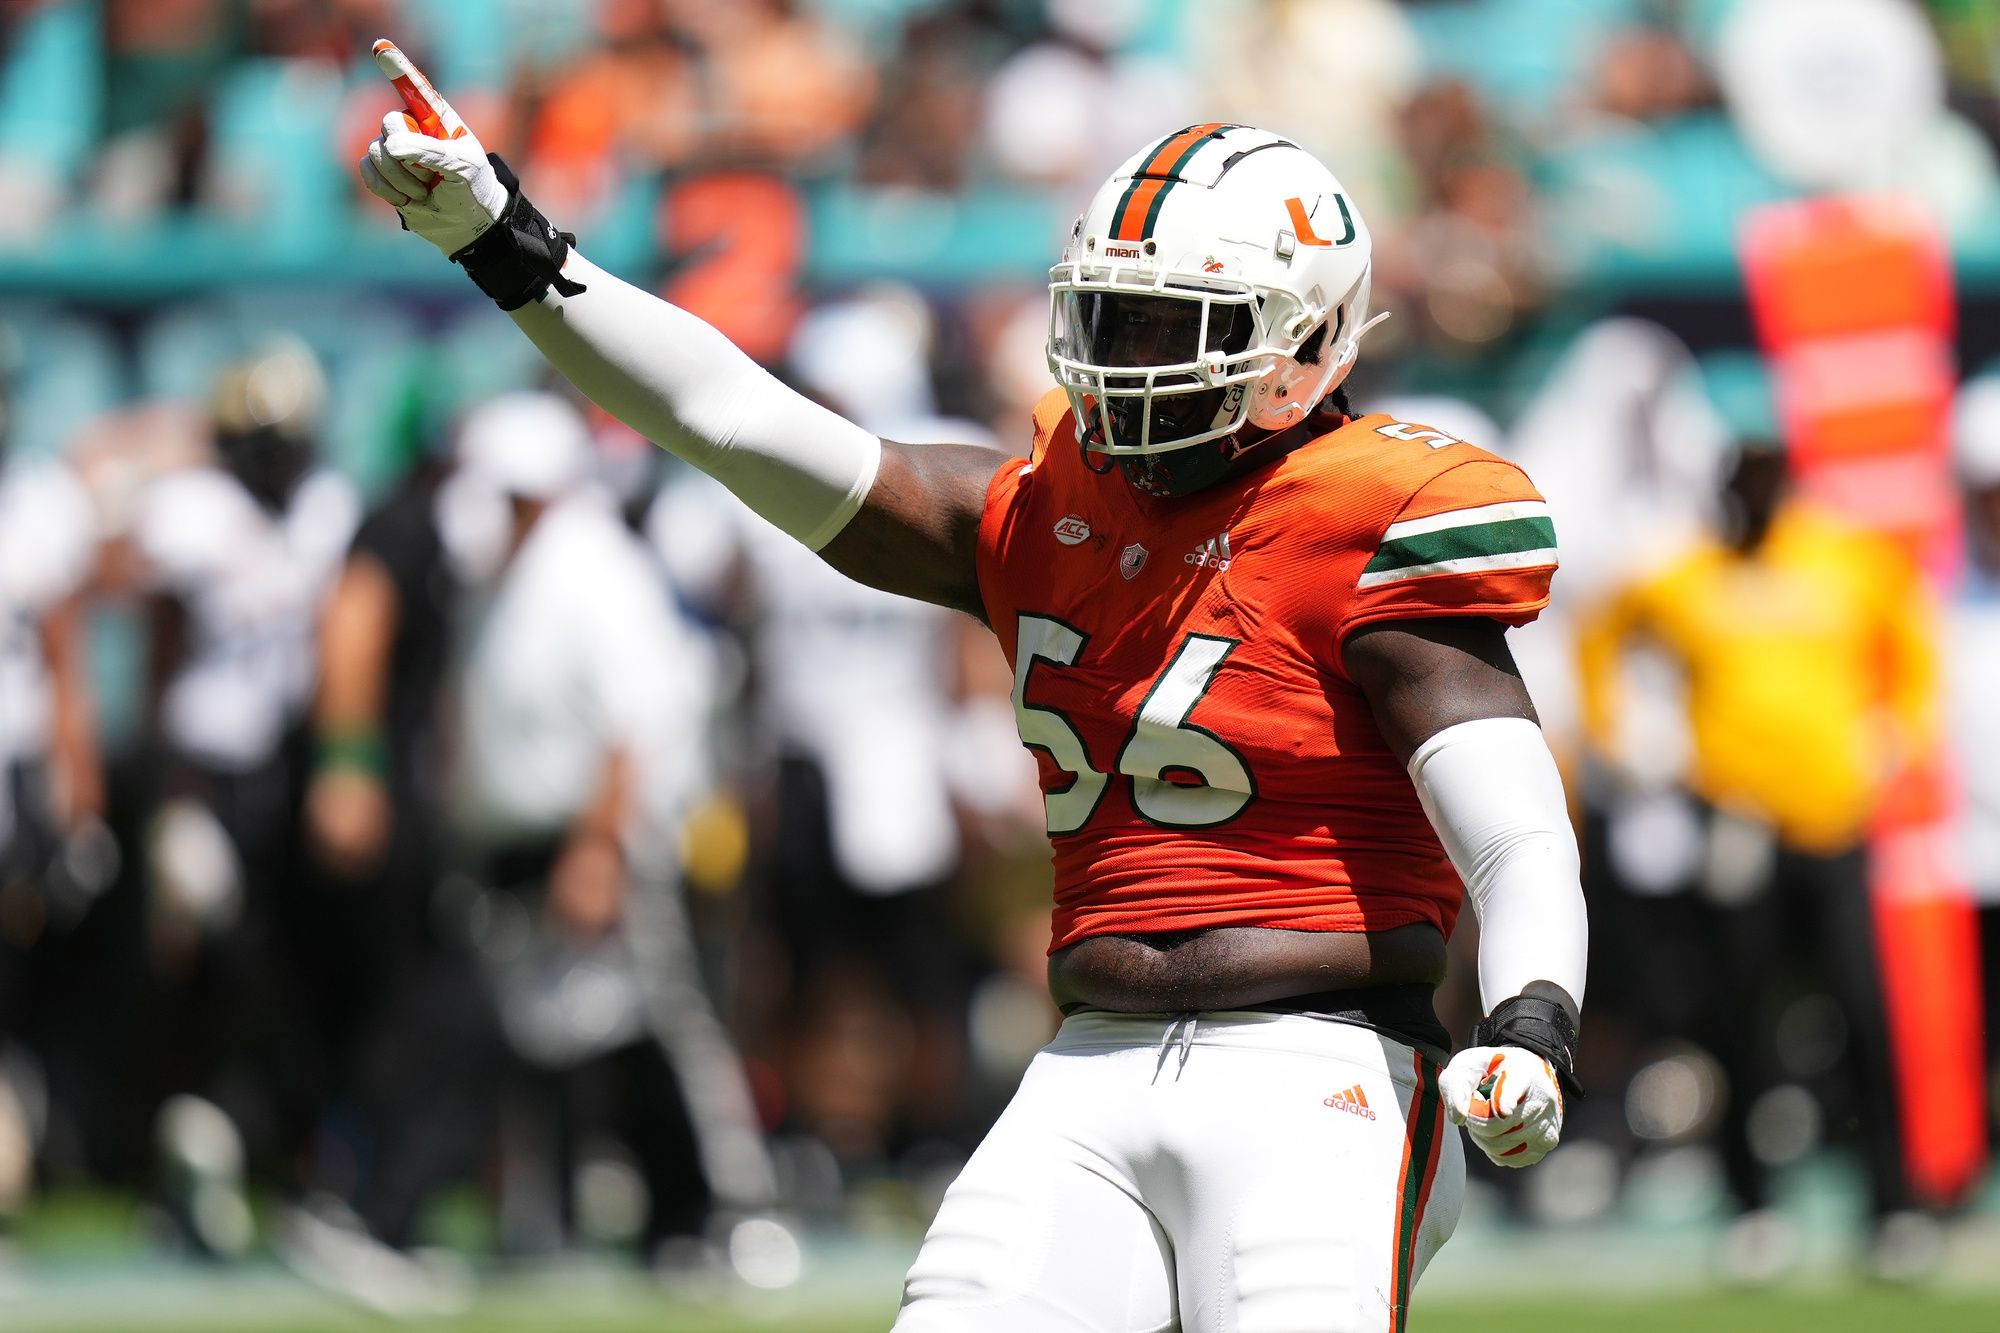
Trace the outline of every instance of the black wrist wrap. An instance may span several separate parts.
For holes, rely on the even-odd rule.
[[[504,310],[513,311],[542,296],[552,286],[565,297],[585,291],[584,285],[562,277],[561,268],[575,239],[573,234],[559,232],[520,192],[518,177],[498,154],[488,153],[488,159],[510,197],[505,214],[479,238],[450,256],[451,261],[462,265],[477,286]]]
[[[1473,1046],[1515,1046],[1541,1055],[1553,1068],[1568,1100],[1574,1101],[1582,1097],[1584,1091],[1575,1075],[1575,1053],[1578,1037],[1577,1023],[1565,1006],[1553,1000],[1522,994],[1504,1001],[1472,1029]]]

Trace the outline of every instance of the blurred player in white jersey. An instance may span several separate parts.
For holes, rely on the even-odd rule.
[[[316,622],[359,518],[358,498],[346,480],[317,465],[317,435],[326,392],[322,368],[302,343],[279,339],[221,371],[212,396],[214,462],[163,476],[141,500],[133,536],[150,578],[148,730],[159,756],[157,809],[148,829],[149,939],[165,1001],[154,1009],[164,1091],[178,1095],[161,1119],[162,1144],[171,1160],[212,1156],[200,1143],[239,1136],[253,1166],[264,1178],[295,1186],[325,1074],[314,1002],[314,975],[339,965],[313,936],[298,817],[307,765],[306,715],[316,676]],[[190,1194],[177,1200],[196,1243],[228,1253],[249,1242],[240,1204],[203,1209]],[[228,1194],[234,1183],[208,1182]]]
[[[8,456],[8,383],[0,370],[0,1220],[22,1199],[30,1179],[29,1119],[9,1083],[29,1057],[14,1045],[31,1023],[36,975],[48,952],[41,946],[50,934],[75,924],[102,883],[80,871],[71,841],[93,829],[103,839],[104,792],[87,679],[81,593],[94,568],[97,549],[96,517],[89,495],[67,466],[54,459],[13,459]]]
[[[741,625],[747,647],[753,754],[773,789],[751,804],[761,823],[750,873],[760,922],[783,963],[745,978],[749,1025],[781,1029],[768,1044],[786,1060],[788,1127],[819,1136],[850,1169],[868,1170],[883,1157],[952,1133],[964,1100],[965,1012],[972,960],[956,934],[947,890],[960,858],[960,834],[953,805],[954,658],[962,623],[942,610],[847,580],[699,472],[681,468],[648,514],[647,531],[679,593],[715,617]],[[805,317],[793,338],[790,360],[799,381],[829,405],[889,435],[982,442],[987,434],[978,424],[937,416],[929,381],[926,316],[916,294],[884,286],[821,307]]]

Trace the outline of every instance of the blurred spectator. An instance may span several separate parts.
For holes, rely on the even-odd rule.
[[[808,168],[845,141],[865,120],[874,96],[875,76],[851,42],[834,26],[803,10],[796,0],[748,0],[719,6],[703,0],[669,0],[668,7],[706,57],[714,100],[710,110],[708,156],[721,162]]]
[[[76,103],[94,101],[99,68],[93,17],[77,6],[52,4],[44,0],[16,0],[0,5],[0,193],[10,201],[4,218],[0,218],[0,242],[27,242],[40,235],[65,203],[96,145],[98,130],[97,108]]]
[[[661,240],[668,255],[676,262],[661,292],[666,299],[704,318],[752,357],[769,362],[780,358],[802,308],[796,284],[806,257],[809,222],[806,205],[797,188],[781,176],[755,172],[723,171],[686,180],[664,200]]]
[[[106,0],[102,19],[106,61],[101,122],[104,139],[91,192],[97,205],[107,216],[128,221],[199,202],[206,181],[212,126],[209,97],[230,62],[241,54],[242,14],[226,0]]]
[[[311,982],[331,965],[312,936],[297,826],[306,767],[304,718],[316,675],[315,622],[359,514],[349,483],[317,466],[315,452],[326,388],[321,366],[300,343],[280,340],[222,371],[213,394],[214,464],[166,475],[151,487],[136,523],[136,543],[151,572],[148,729],[158,748],[158,804],[148,832],[150,943],[167,1002],[158,1014],[168,1090],[204,1101],[172,1103],[162,1121],[163,1144],[191,1185],[175,1199],[193,1241],[214,1252],[237,1253],[250,1242],[249,1219],[240,1202],[221,1204],[238,1186],[215,1163],[215,1142],[241,1135],[261,1176],[293,1188],[323,1087],[326,1030],[316,1019]]]
[[[587,217],[609,196],[623,174],[634,170],[733,167],[811,169],[858,130],[872,104],[874,73],[838,31],[785,0],[752,0],[726,5],[660,0],[603,0],[596,17],[604,43],[573,63],[536,71],[528,172],[564,216]]]
[[[1678,34],[1664,28],[1639,25],[1614,36],[1599,57],[1589,103],[1592,110],[1618,124],[1631,128],[1670,120],[1713,101],[1714,91],[1706,74]]]
[[[1408,220],[1389,233],[1385,276],[1391,292],[1407,296],[1416,336],[1447,358],[1491,354],[1494,345],[1514,333],[1545,300],[1549,261],[1538,199],[1488,109],[1468,83],[1447,80],[1425,86],[1402,108],[1401,131],[1412,175]]]
[[[245,44],[256,53],[317,62],[340,68],[363,62],[374,39],[399,29],[403,6],[400,0],[253,0],[247,5]]]
[[[1715,63],[1732,117],[1749,148],[1774,176],[1814,191],[1896,192],[1920,200],[1943,220],[1962,224],[1990,205],[1996,185],[1994,153],[1973,127],[1947,108],[1944,58],[1937,34],[1919,7],[1896,0],[1826,0],[1809,7],[1779,0],[1741,0],[1719,33]]]
[[[490,970],[515,1067],[503,1109],[505,1239],[518,1250],[549,1251],[580,1237],[656,1244],[700,1232],[712,1205],[737,1212],[768,1206],[775,1188],[741,1066],[706,1001],[677,895],[679,818],[705,778],[703,720],[713,690],[707,649],[669,603],[645,556],[608,499],[588,484],[592,449],[580,414],[547,394],[511,393],[482,405],[462,427],[462,503],[498,505],[492,571],[464,659],[456,831],[472,856],[477,896],[458,905]],[[647,1202],[635,1233],[597,1236],[585,1169],[607,1163],[637,1183]]]
[[[658,3],[611,0],[599,7],[598,23],[606,41],[573,61],[528,68],[522,91],[532,109],[523,168],[568,216],[589,217],[615,187],[621,170],[681,166],[696,154],[708,120],[703,107],[703,77],[691,42],[667,22]]]
[[[1517,417],[1505,452],[1534,478],[1547,499],[1566,554],[1566,565],[1552,589],[1555,602],[1539,621],[1509,634],[1514,650],[1558,754],[1574,754],[1580,746],[1574,643],[1577,615],[1681,549],[1707,527],[1716,503],[1725,444],[1724,428],[1702,387],[1690,351],[1669,330],[1648,321],[1618,317],[1588,325],[1564,343],[1559,357]],[[1626,699],[1626,726],[1639,714],[1653,753],[1667,762],[1663,777],[1678,776],[1671,727],[1651,717],[1653,698],[1644,695]]]
[[[1068,195],[1085,196],[1130,154],[1132,144],[1155,140],[1174,127],[1199,119],[1190,81],[1177,63],[1155,55],[1124,51],[1150,17],[1150,0],[1051,0],[1046,6],[1050,34],[1016,52],[997,70],[987,88],[984,121],[985,153],[1005,175],[1020,181],[1063,188]]]
[[[866,1167],[928,1138],[957,1137],[965,1088],[965,1010],[974,973],[948,893],[961,851],[953,805],[951,613],[856,585],[727,495],[709,478],[689,472],[664,492],[647,525],[676,588],[746,630],[753,683],[756,751],[774,777],[753,874],[774,963],[749,970],[754,1027],[774,1026],[793,1127],[821,1139],[848,1167]],[[929,317],[913,291],[885,287],[813,312],[792,342],[793,363],[804,388],[888,438],[975,441],[985,436],[979,426],[934,415],[927,366]]]
[[[419,1208],[443,1185],[476,1177],[491,1149],[497,1041],[485,986],[462,942],[438,931],[436,889],[444,871],[445,682],[453,623],[462,610],[462,583],[447,547],[441,497],[449,468],[436,456],[421,460],[362,523],[319,621],[321,679],[313,711],[314,763],[306,801],[305,836],[324,883],[312,927],[332,972],[316,986],[333,1064],[328,1095],[352,1111],[336,1120],[338,1171],[319,1182],[351,1203],[369,1232],[396,1248],[413,1243]],[[302,1244],[316,1235],[306,1222]]]
[[[1595,755],[1635,791],[1657,790],[1657,776],[1638,772],[1622,729],[1621,654],[1635,640],[1651,644],[1679,671],[1691,752],[1686,781],[1696,833],[1684,891],[1660,896],[1615,895],[1595,906],[1598,975],[1616,978],[1617,1004],[1656,1017],[1656,1032],[1691,1036],[1719,1060],[1725,1078],[1720,1143],[1729,1183],[1743,1213],[1725,1246],[1724,1260],[1740,1278],[1769,1278],[1797,1256],[1787,1225],[1771,1208],[1771,1169],[1810,1146],[1818,1118],[1858,1139],[1867,1170],[1879,1260],[1902,1239],[1911,1202],[1902,1162],[1887,1021],[1877,964],[1864,839],[1890,774],[1918,754],[1936,726],[1937,667],[1929,600],[1915,568],[1895,547],[1792,494],[1769,406],[1758,421],[1738,423],[1739,450],[1726,476],[1720,523],[1654,572],[1616,590],[1582,632],[1581,655],[1585,719]],[[1800,1083],[1817,1095],[1818,1111],[1801,1102]]]
[[[34,981],[48,964],[45,938],[75,925],[107,882],[104,795],[84,653],[80,596],[96,562],[96,522],[91,500],[67,467],[53,460],[23,461],[8,458],[8,366],[0,365],[0,1222],[23,1201],[32,1176],[33,1130],[21,1084],[39,1083],[34,1058],[16,1043],[31,1039],[40,1000]]]
[[[916,11],[906,20],[899,51],[890,59],[883,77],[883,91],[862,141],[856,174],[862,184],[943,192],[961,190],[969,181],[982,128],[984,88],[1012,45],[1008,32],[988,13],[994,6],[968,5]]]
[[[1418,92],[1424,57],[1407,18],[1392,0],[1227,0],[1199,6],[1190,48],[1196,62],[1203,115],[1254,125],[1287,135],[1335,168],[1380,241],[1398,231],[1390,220],[1408,215],[1414,201],[1398,139],[1398,119],[1405,104]]]

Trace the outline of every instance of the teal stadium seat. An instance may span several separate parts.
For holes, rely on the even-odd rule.
[[[507,320],[493,318],[490,307],[475,305],[434,343],[431,353],[443,388],[439,408],[446,417],[455,418],[474,404],[499,393],[541,384],[552,375],[531,343]]]
[[[585,8],[570,0],[405,0],[402,9],[416,30],[409,46],[422,53],[426,70],[446,92],[474,87],[498,90],[507,85],[520,65],[558,63],[591,46],[597,34]]]
[[[102,105],[101,22],[98,5],[72,3],[47,6],[20,21],[10,49],[0,53],[0,156],[36,162],[64,186],[73,186],[99,135],[98,116]]]
[[[343,359],[333,381],[333,394],[324,442],[328,459],[354,480],[370,498],[378,496],[424,457],[447,448],[448,417],[437,401],[443,396],[430,371],[437,348],[428,341],[412,341],[399,346],[389,342],[371,343]]]
[[[202,402],[221,367],[237,353],[241,345],[234,316],[215,302],[166,306],[143,326],[136,339],[134,355],[135,388],[140,397]]]
[[[941,7],[943,0],[809,0],[808,8],[852,31],[861,39],[872,44],[893,41],[899,29],[909,17]]]
[[[1719,112],[1703,112],[1641,131],[1607,134],[1574,143],[1552,155],[1541,174],[1552,204],[1549,212],[1561,229],[1557,247],[1582,274],[1615,287],[1666,283],[1731,288],[1739,281],[1737,247],[1742,219],[1750,209],[1787,197],[1791,192],[1752,158],[1732,124]]]
[[[330,126],[338,125],[342,94],[341,78],[332,70],[308,62],[258,59],[233,66],[212,98],[210,156],[213,161],[248,165],[255,175],[243,183],[255,189],[256,244],[299,254],[333,253],[346,216],[349,187],[342,164],[329,145]],[[236,201],[239,216],[252,216],[250,199]]]
[[[1511,114],[1535,122],[1560,109],[1558,101],[1588,82],[1589,64],[1604,39],[1642,13],[1642,0],[1458,0],[1404,7],[1435,75],[1462,77]]]
[[[25,457],[52,456],[61,450],[81,425],[125,402],[127,383],[115,343],[100,327],[35,305],[9,302],[0,318],[0,335],[25,351],[14,371],[8,428],[10,451]]]

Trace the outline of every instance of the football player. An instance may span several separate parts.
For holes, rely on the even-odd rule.
[[[1457,1221],[1464,1173],[1454,1119],[1495,1162],[1527,1166],[1556,1146],[1573,1072],[1586,943],[1577,854],[1558,775],[1503,637],[1543,607],[1557,556],[1545,505],[1520,471],[1468,443],[1415,423],[1352,414],[1339,390],[1369,323],[1370,238],[1350,199],[1323,165],[1279,135],[1223,123],[1192,126],[1144,147],[1096,193],[1052,272],[1049,359],[1058,384],[1034,414],[1032,455],[881,440],[785,388],[704,323],[591,265],[391,46],[377,55],[406,96],[360,164],[366,183],[479,284],[578,387],[857,580],[983,618],[1013,660],[1019,734],[1039,760],[1056,871],[1049,986],[1066,1019],[946,1198],[908,1278],[899,1331],[1402,1330],[1412,1283]],[[1486,1016],[1456,1057],[1429,1004],[1463,892],[1481,915],[1480,983]]]

